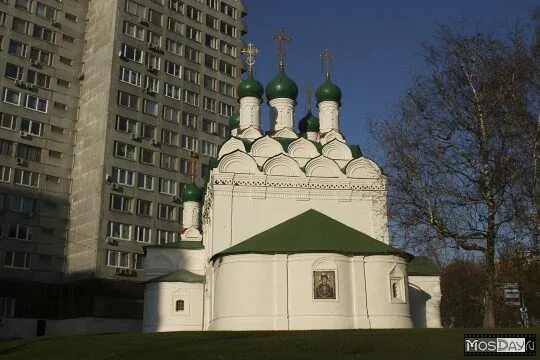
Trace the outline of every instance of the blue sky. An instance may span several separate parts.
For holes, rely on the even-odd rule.
[[[507,28],[519,21],[528,21],[531,8],[540,5],[539,0],[409,0],[364,1],[360,0],[243,0],[249,9],[246,19],[249,33],[244,37],[244,41],[253,41],[261,51],[255,67],[255,77],[265,85],[275,76],[278,66],[275,41],[270,39],[280,26],[294,40],[289,44],[286,65],[288,75],[295,80],[301,90],[310,85],[316,88],[324,79],[322,64],[319,56],[324,48],[329,48],[335,56],[332,79],[341,87],[344,95],[341,116],[341,127],[347,138],[348,143],[358,143],[366,155],[380,160],[380,154],[367,132],[366,120],[367,116],[381,116],[405,92],[413,74],[421,69],[421,44],[431,39],[440,24],[458,24],[466,21],[488,29]],[[296,111],[296,121],[305,114],[305,97],[302,90]],[[263,111],[263,124],[266,130],[269,126],[268,111]]]

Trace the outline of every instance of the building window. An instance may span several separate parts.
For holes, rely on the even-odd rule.
[[[222,41],[220,43],[220,51],[225,54],[230,56],[236,58],[237,54],[237,48],[234,46],[226,42]]]
[[[181,144],[182,148],[188,150],[197,152],[198,150],[198,141],[197,139],[186,135],[182,135],[182,139]]]
[[[24,269],[30,269],[30,254],[25,252],[7,251],[5,253],[5,261],[4,266],[9,268]]]
[[[17,185],[32,187],[36,188],[39,187],[39,178],[40,174],[38,173],[33,172],[25,170],[15,169],[14,183]]]
[[[201,143],[202,150],[201,148],[202,155],[208,156],[211,157],[217,157],[217,145],[209,142],[203,141]]]
[[[215,50],[218,50],[219,48],[219,40],[216,38],[208,34],[206,34],[205,37],[205,45]]]
[[[177,195],[177,182],[169,179],[160,178],[159,192],[163,194],[174,196]]]
[[[0,155],[7,156],[12,156],[13,152],[13,144],[15,144],[11,141],[0,139]]]
[[[4,182],[9,183],[11,180],[11,168],[6,166],[0,165],[0,182]]]
[[[195,170],[194,165],[193,161],[192,161],[188,159],[181,159],[180,166],[180,172],[184,174],[190,175],[194,175],[195,173],[194,168]]]
[[[26,94],[26,97],[24,106],[28,109],[33,110],[38,112],[47,113],[48,104],[48,100],[31,95]]]
[[[173,10],[178,13],[182,14],[184,13],[183,9],[184,5],[181,0],[169,0],[169,8]]]
[[[144,269],[144,262],[145,258],[143,254],[139,254],[135,253],[133,255],[133,268],[137,270],[141,270]]]
[[[219,71],[222,73],[231,77],[235,77],[236,75],[236,68],[235,66],[231,64],[221,60],[219,63]]]
[[[201,52],[190,47],[186,46],[185,49],[185,58],[190,61],[200,64],[201,62]]]
[[[205,54],[205,66],[213,70],[218,70],[218,62],[217,58],[211,56],[207,54]]]
[[[141,75],[140,73],[133,70],[122,67],[120,67],[120,81],[139,87],[141,86]]]
[[[186,13],[187,17],[197,22],[201,23],[202,21],[202,16],[201,11],[195,8],[190,6],[186,6]]]
[[[123,158],[129,160],[135,161],[136,159],[136,147],[131,145],[119,142],[115,142],[114,147],[114,155],[117,157]]]
[[[155,25],[162,26],[162,14],[152,9],[149,9],[148,16],[148,21],[153,24]]]
[[[158,116],[158,112],[159,106],[157,102],[151,100],[145,99],[144,98],[144,103],[143,112],[148,115],[155,116],[157,117]]]
[[[164,105],[163,110],[163,116],[164,120],[171,122],[177,123],[179,122],[180,112],[178,109],[175,109]]]
[[[20,130],[32,135],[41,137],[43,134],[43,123],[28,119],[24,118],[21,118],[20,125]]]
[[[14,317],[15,313],[15,300],[14,298],[4,297],[0,297],[0,318],[3,318]]]
[[[220,32],[231,37],[236,38],[237,36],[237,28],[225,22],[221,21],[220,26]]]
[[[199,105],[199,94],[196,93],[192,91],[185,89],[184,90],[184,102],[187,104],[198,107]]]
[[[26,11],[30,11],[31,0],[15,0],[15,7]]]
[[[4,88],[3,101],[10,104],[18,106],[20,104],[21,94],[19,91],[11,90],[13,89]]]
[[[62,153],[57,151],[51,150],[49,150],[49,156],[50,158],[61,159],[62,157]]]
[[[237,19],[237,9],[229,5],[222,1],[220,3],[220,12],[234,19]]]
[[[234,112],[234,107],[231,105],[221,102],[220,103],[220,115],[227,117],[227,118],[232,116]]]
[[[182,49],[183,45],[182,44],[171,39],[166,39],[166,50],[173,54],[180,56],[182,56]]]
[[[184,68],[184,80],[198,85],[200,84],[200,73],[194,70],[188,68]]]
[[[174,146],[178,146],[178,133],[169,130],[163,129],[162,128],[162,133],[161,140],[163,144]]]
[[[390,297],[391,303],[406,303],[405,286],[405,282],[403,273],[395,266],[389,273],[390,287]]]
[[[182,67],[180,65],[170,61],[166,60],[165,63],[165,72],[168,74],[178,78],[181,78],[182,71]]]
[[[35,11],[36,15],[47,19],[54,20],[56,19],[56,9],[54,9],[54,8],[38,2]]]
[[[140,173],[138,175],[138,188],[143,190],[152,191],[154,190],[154,177],[146,174]]]
[[[25,214],[33,214],[34,212],[35,203],[34,199],[29,198],[20,196],[13,196],[9,204],[10,208],[9,209],[14,212]]]
[[[27,34],[28,32],[29,27],[29,23],[19,18],[14,17],[12,23],[12,29],[15,33],[16,32],[23,34]]]
[[[147,68],[151,71],[156,71],[160,70],[160,67],[161,59],[159,56],[151,54],[152,53],[147,53],[146,58],[146,62]]]
[[[137,205],[137,215],[142,216],[151,217],[152,215],[152,203],[151,201],[143,200],[139,199]]]
[[[223,95],[231,97],[235,97],[235,87],[232,85],[222,81],[220,81],[219,84],[219,92]]]
[[[31,70],[28,70],[27,75],[27,82],[31,83],[36,86],[43,88],[49,88],[50,81],[50,77],[48,75]]]
[[[124,34],[139,40],[144,41],[144,28],[138,26],[129,22],[125,21],[124,24]]]
[[[129,254],[128,252],[124,252],[109,250],[107,250],[106,257],[106,265],[112,267],[130,268],[129,267]]]
[[[137,134],[137,121],[127,118],[119,116],[117,116],[116,123],[116,130],[122,132],[126,133]]]
[[[122,44],[122,54],[123,58],[134,61],[138,63],[142,63],[143,61],[143,52],[140,50],[132,46],[130,46],[126,44]]]
[[[177,300],[176,303],[176,312],[184,311],[184,300]]]
[[[174,156],[166,154],[161,154],[160,163],[161,168],[168,170],[175,171],[178,169],[178,158]]]
[[[155,152],[144,148],[141,148],[140,159],[141,163],[149,165],[154,165],[155,163]]]
[[[207,133],[214,134],[218,133],[217,132],[217,123],[214,121],[207,119],[203,119],[202,124],[202,130]]]
[[[183,112],[182,119],[182,125],[188,127],[193,128],[197,128],[197,116],[186,112]]]
[[[164,204],[159,204],[158,207],[158,218],[164,220],[172,221],[176,221],[177,219],[177,208],[174,206],[172,206]]]
[[[153,45],[159,47],[161,47],[161,35],[158,34],[150,31],[148,33],[148,44]]]
[[[32,37],[40,39],[46,41],[50,43],[54,43],[55,39],[55,32],[49,29],[34,24],[33,26]]]
[[[201,43],[202,41],[202,33],[198,30],[189,26],[186,26],[186,32],[185,37],[196,42]]]
[[[167,83],[165,83],[164,88],[164,95],[171,98],[178,100],[181,100],[181,88],[178,86]]]
[[[36,162],[40,162],[41,160],[41,148],[19,143],[17,146],[16,157],[22,158],[26,160]]]
[[[217,101],[214,99],[205,96],[204,98],[203,96],[203,109],[207,111],[214,112],[214,113],[217,112]]]
[[[151,241],[151,228],[144,227],[140,226],[135,226],[135,240],[138,242],[146,243],[150,243]]]
[[[60,182],[60,177],[55,176],[51,175],[46,175],[46,182],[50,183],[59,184]]]
[[[145,12],[145,7],[138,3],[134,1],[130,0],[126,0],[126,6],[125,11],[130,14],[137,16],[141,18],[144,18]]]
[[[0,128],[2,128],[10,130],[15,130],[16,128],[16,117],[17,116],[6,113],[0,113]]]
[[[16,80],[22,80],[23,78],[24,72],[24,68],[21,67],[10,63],[6,63],[6,66],[5,77]]]
[[[127,170],[119,168],[113,167],[112,170],[112,177],[114,182],[120,185],[132,187],[134,184],[134,172],[132,171]]]
[[[7,227],[7,237],[11,239],[14,239],[24,241],[32,241],[32,229],[29,225],[19,224],[8,224]]]
[[[119,105],[130,109],[137,110],[138,110],[139,106],[139,97],[136,96],[131,94],[120,91],[119,92],[118,99],[118,103]]]
[[[204,88],[213,91],[218,91],[218,81],[214,78],[207,75],[204,75],[204,79],[203,84]]]
[[[14,55],[22,57],[26,56],[27,45],[23,43],[10,39],[10,42],[8,48],[8,53]]]
[[[120,223],[114,222],[110,222],[108,223],[107,232],[107,236],[115,239],[124,240],[131,240],[131,225]]]
[[[183,35],[183,24],[180,22],[174,19],[169,17],[168,20],[168,30],[180,35]]]
[[[40,48],[31,47],[30,52],[30,59],[38,62],[39,63],[44,64],[50,66],[52,61],[52,54],[49,52],[39,49]]]
[[[219,30],[219,20],[216,18],[212,16],[207,14],[206,17],[206,25],[210,28],[214,30]]]
[[[164,244],[173,243],[177,241],[177,233],[163,230],[158,230],[157,233],[157,243],[161,245],[162,244]]]
[[[111,194],[110,203],[110,209],[116,211],[127,213],[133,212],[132,211],[132,207],[133,199],[128,197],[118,195],[114,194]]]

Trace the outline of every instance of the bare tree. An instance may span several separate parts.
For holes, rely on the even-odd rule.
[[[513,185],[523,168],[516,154],[516,147],[524,133],[518,121],[526,112],[526,86],[528,79],[529,52],[525,39],[520,30],[516,30],[508,37],[503,38],[491,33],[477,32],[470,34],[442,26],[433,44],[425,47],[425,65],[423,73],[418,76],[408,92],[404,95],[391,116],[376,123],[374,133],[386,155],[385,171],[388,175],[389,195],[389,216],[408,240],[413,240],[416,245],[432,248],[444,247],[470,251],[482,256],[486,277],[484,292],[483,322],[485,327],[495,327],[496,265],[496,252],[499,245],[510,240],[511,229],[516,217],[511,194]]]

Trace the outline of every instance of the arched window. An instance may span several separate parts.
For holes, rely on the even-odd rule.
[[[184,311],[184,300],[177,300],[176,303],[176,309],[177,313],[179,311]]]
[[[397,283],[393,283],[392,286],[392,293],[394,298],[400,298],[399,289],[399,284]]]

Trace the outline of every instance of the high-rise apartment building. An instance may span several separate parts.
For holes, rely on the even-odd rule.
[[[0,320],[0,332],[26,336],[28,332],[46,333],[59,332],[83,318],[88,332],[98,323],[112,329],[137,327],[142,313],[143,247],[150,244],[162,244],[178,240],[182,224],[179,194],[194,172],[204,178],[209,159],[216,156],[218,147],[228,135],[227,123],[235,108],[235,95],[243,65],[239,56],[246,27],[242,20],[247,8],[237,0],[0,0],[0,190]],[[199,161],[191,161],[195,152]]]

